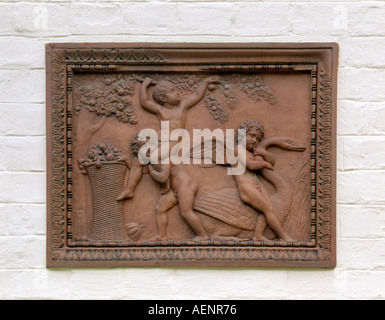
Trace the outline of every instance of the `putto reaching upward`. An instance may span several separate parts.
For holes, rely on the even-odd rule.
[[[171,82],[163,80],[156,84],[153,93],[153,99],[150,98],[147,91],[152,82],[152,79],[148,78],[144,80],[140,90],[140,101],[143,108],[148,111],[157,115],[160,122],[161,121],[170,121],[170,131],[177,129],[184,129],[186,122],[186,110],[197,104],[203,97],[207,89],[210,84],[215,84],[219,82],[219,77],[213,76],[203,80],[195,91],[185,99],[182,100],[179,93],[175,87]]]

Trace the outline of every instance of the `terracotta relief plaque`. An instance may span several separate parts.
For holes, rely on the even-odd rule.
[[[335,207],[335,158],[336,86],[338,47],[334,44],[98,44],[47,44],[47,266],[283,266],[334,267],[336,262]]]

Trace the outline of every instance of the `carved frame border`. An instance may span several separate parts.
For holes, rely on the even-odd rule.
[[[85,44],[50,44],[46,45],[47,101],[47,260],[47,267],[78,266],[237,266],[241,267],[256,266],[334,267],[336,263],[336,117],[338,53],[338,45],[333,43],[277,44],[270,43],[260,44],[157,44],[135,43],[130,44],[112,43],[87,43]],[[74,72],[101,72],[118,70],[122,68],[145,68],[186,64],[186,60],[204,70],[227,71],[253,70],[260,71],[271,70],[288,72],[305,68],[311,73],[311,219],[311,240],[306,242],[265,244],[248,241],[231,242],[211,241],[202,245],[192,244],[187,241],[174,241],[173,246],[145,245],[133,245],[129,243],[119,243],[114,247],[96,247],[86,243],[75,244],[71,237],[72,219],[72,77]],[[248,62],[235,64],[228,62],[233,58],[240,61],[246,57]],[[221,51],[219,58],[214,55]]]

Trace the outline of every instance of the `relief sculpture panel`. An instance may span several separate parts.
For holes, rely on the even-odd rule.
[[[335,267],[335,126],[336,76],[338,47],[334,44],[248,44],[195,45],[159,44],[48,44],[47,51],[47,266],[278,266]]]

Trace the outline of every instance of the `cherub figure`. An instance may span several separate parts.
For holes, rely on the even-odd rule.
[[[151,78],[145,78],[140,89],[140,102],[143,108],[147,111],[156,114],[160,122],[164,121],[168,121],[168,128],[170,133],[177,129],[185,129],[187,110],[198,103],[203,97],[209,85],[218,83],[220,79],[216,76],[206,78],[202,81],[196,90],[185,99],[181,99],[179,93],[175,87],[171,82],[163,80],[156,84],[153,90],[152,99],[148,94],[148,88],[153,82]],[[166,174],[169,172],[172,191],[176,194],[177,201],[166,193],[161,198],[156,210],[158,219],[158,225],[161,234],[165,224],[167,223],[159,221],[166,221],[164,213],[178,203],[181,214],[186,220],[197,235],[196,240],[200,240],[209,239],[203,227],[198,216],[193,212],[193,207],[194,199],[198,189],[198,185],[190,175],[183,164],[175,164],[163,165],[157,165],[158,170],[153,170],[152,175],[155,180],[159,179],[166,180]],[[170,160],[170,155],[169,151],[165,156],[162,147],[162,142],[159,146],[161,152],[159,152]],[[178,142],[173,142],[169,144],[169,137],[166,137],[169,150],[171,150],[173,144]],[[148,167],[154,169],[154,163]],[[165,139],[164,138],[161,132],[161,139]]]
[[[193,240],[206,240],[208,238],[199,218],[193,211],[193,204],[196,193],[198,189],[198,184],[191,178],[183,164],[174,165],[169,162],[163,165],[161,159],[158,159],[157,163],[152,164],[151,162],[148,164],[149,172],[152,178],[160,184],[162,188],[162,194],[156,205],[155,210],[158,230],[158,234],[150,240],[167,240],[167,233],[168,217],[167,212],[173,207],[178,204],[182,216],[192,228],[197,235]],[[128,199],[134,197],[134,191],[142,176],[144,165],[138,160],[138,151],[147,141],[138,141],[138,134],[132,139],[131,147],[135,157],[133,158],[128,182],[123,192],[119,197],[118,200]],[[157,154],[161,157],[160,153]]]
[[[247,119],[240,125],[239,129],[244,129],[246,133],[243,145],[236,145],[235,152],[239,152],[239,148],[246,148],[246,156],[244,165],[245,169],[244,173],[240,175],[233,175],[236,182],[240,197],[243,202],[251,206],[262,213],[258,218],[254,235],[253,240],[266,240],[263,233],[267,225],[276,233],[279,238],[288,241],[295,241],[290,236],[285,233],[279,221],[268,192],[258,177],[255,171],[266,170],[274,170],[273,167],[275,160],[271,153],[262,148],[257,148],[264,136],[264,127],[259,121],[252,119]],[[238,139],[240,142],[242,139]]]
[[[170,163],[170,153],[165,154],[162,149],[162,142],[159,146],[161,157],[168,157],[167,165],[159,159],[158,164],[150,163],[149,166],[150,173],[154,180],[162,184],[163,191],[155,209],[157,220],[159,235],[155,238],[160,240],[167,239],[167,211],[177,204],[179,205],[180,213],[186,220],[197,236],[194,240],[202,240],[209,239],[198,216],[194,213],[193,208],[194,199],[198,189],[198,185],[190,175],[183,164],[174,164]],[[195,91],[186,98],[182,100],[174,85],[170,82],[166,81],[161,81],[155,85],[151,98],[148,94],[148,87],[154,82],[149,77],[144,80],[140,89],[140,101],[143,108],[147,111],[156,114],[160,121],[168,121],[168,125],[169,132],[178,129],[184,129],[186,122],[186,113],[189,108],[197,104],[203,97],[209,85],[214,84],[219,82],[219,77],[213,76],[203,80]],[[132,197],[136,185],[139,181],[142,174],[142,165],[137,157],[133,161],[132,170],[128,184],[119,199],[121,200]],[[173,144],[166,141],[170,151]]]
[[[161,81],[155,85],[152,96],[153,99],[150,98],[147,91],[149,86],[153,83],[152,79],[148,78],[144,80],[140,90],[140,101],[143,108],[148,111],[157,115],[160,121],[169,121],[169,128],[170,132],[176,129],[184,129],[186,121],[186,110],[195,105],[202,99],[209,85],[218,83],[220,79],[216,76],[210,77],[203,80],[195,91],[185,99],[182,100],[175,86],[170,81]]]

